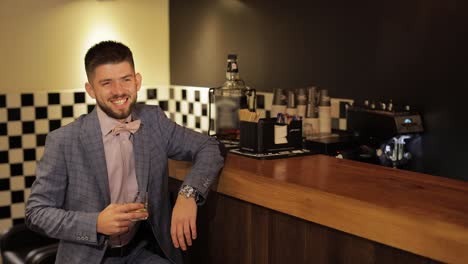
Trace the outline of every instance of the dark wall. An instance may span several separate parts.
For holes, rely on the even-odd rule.
[[[432,174],[468,180],[468,151],[462,135],[467,105],[460,92],[467,88],[468,69],[467,65],[468,53],[468,5],[463,0],[413,0],[341,1],[319,0],[302,1],[230,0],[206,0],[192,1],[170,0],[170,46],[171,84],[210,87],[222,85],[224,79],[227,53],[238,53],[241,77],[252,87],[261,91],[271,91],[275,88],[296,88],[314,85],[329,90],[332,97],[352,98],[359,102],[365,99],[380,100],[392,99],[396,104],[409,104],[423,113],[426,131],[423,138],[424,157],[421,171]]]

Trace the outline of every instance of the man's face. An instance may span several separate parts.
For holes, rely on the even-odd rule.
[[[136,75],[130,63],[126,62],[120,62],[122,63],[111,64],[104,64],[97,67],[96,68],[93,75],[89,81],[85,86],[86,90],[91,97],[95,99],[100,108],[109,116],[122,121],[131,114],[133,108],[136,103],[137,97],[137,93],[141,86],[141,76],[138,72]]]

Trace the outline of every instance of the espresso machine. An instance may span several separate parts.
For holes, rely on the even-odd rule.
[[[424,130],[422,120],[420,113],[411,109],[410,106],[396,106],[391,103],[393,102],[373,104],[367,101],[362,105],[349,106],[347,110],[347,128],[348,132],[352,133],[355,141],[355,146],[352,153],[347,153],[349,158],[356,160],[404,169],[415,170],[419,170],[422,163],[422,159],[421,134]]]

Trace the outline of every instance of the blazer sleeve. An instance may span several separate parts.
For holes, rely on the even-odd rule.
[[[96,230],[96,225],[98,212],[94,213],[67,211],[63,209],[67,188],[68,181],[66,164],[64,152],[64,143],[67,139],[60,133],[51,132],[47,137],[44,154],[41,160],[37,163],[36,174],[36,179],[32,187],[30,196],[27,202],[25,215],[26,219],[26,224],[33,230],[54,238],[87,244],[98,245],[98,237]],[[103,242],[100,238],[99,242]]]
[[[166,152],[169,159],[179,160],[192,161],[192,167],[189,173],[185,176],[184,183],[196,188],[205,199],[209,191],[210,187],[216,179],[220,171],[224,164],[224,146],[214,138],[194,131],[179,125],[167,118],[163,111],[157,108],[157,122],[166,143]]]

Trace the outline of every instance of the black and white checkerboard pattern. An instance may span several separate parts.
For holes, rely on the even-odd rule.
[[[0,232],[16,224],[24,222],[24,216],[25,202],[29,196],[31,186],[35,178],[36,161],[40,159],[43,153],[47,133],[71,122],[81,115],[88,113],[94,108],[96,102],[81,89],[55,92],[18,93],[0,94]],[[208,134],[210,118],[208,113],[209,103],[209,89],[201,87],[173,86],[148,86],[142,88],[138,94],[138,102],[160,106],[170,118],[179,124],[202,133]],[[343,128],[343,116],[344,104],[351,102],[345,99],[332,100],[332,115],[334,128]],[[273,95],[269,93],[257,93],[257,107],[262,117],[269,117]],[[212,117],[210,122],[215,123]],[[214,111],[211,116],[215,116]]]

